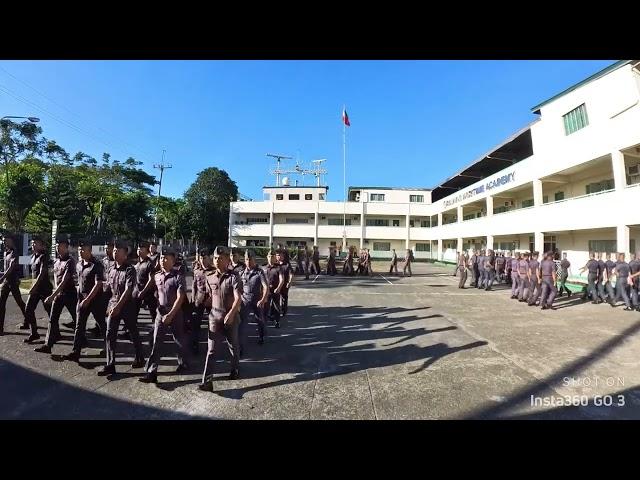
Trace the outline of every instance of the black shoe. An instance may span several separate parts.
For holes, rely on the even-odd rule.
[[[189,369],[188,365],[184,364],[181,364],[176,368],[175,373],[182,374],[186,373],[190,370]]]
[[[545,305],[544,304],[541,308],[541,310],[545,310],[549,308],[550,307],[548,307]]]
[[[106,351],[105,349],[101,349],[99,353],[99,356],[102,357],[106,357]]]
[[[104,366],[101,370],[97,372],[98,377],[99,376],[105,376],[112,375],[116,373],[116,369],[115,366]]]
[[[30,329],[30,325],[26,324],[22,324],[18,326],[18,329],[21,330],[28,330]]]
[[[610,306],[613,308],[617,307],[616,306],[615,302],[611,301],[610,303],[609,301]]]
[[[75,330],[76,324],[76,323],[72,321],[72,322],[63,323],[63,327],[64,326],[72,330]]]
[[[147,373],[142,377],[138,379],[139,382],[146,383],[152,383],[156,384],[158,383],[157,374],[155,373]]]
[[[62,358],[65,360],[71,361],[78,362],[80,358],[80,352],[77,351],[73,351],[63,356]]]
[[[567,291],[567,295],[569,299],[572,295],[572,292],[571,291]]]
[[[626,307],[625,306],[624,311],[634,311],[634,309],[630,307]]]
[[[279,321],[275,321],[275,328],[280,328],[280,324]]]
[[[484,291],[492,291],[492,288],[488,287],[484,289],[486,290]]]
[[[201,391],[213,392],[213,382],[211,381],[205,381],[205,382],[198,385],[198,389]]]
[[[239,378],[239,371],[237,370],[235,370],[231,372],[227,378],[230,380],[235,380]]]
[[[4,336],[5,334],[4,330],[0,330],[0,336]]]
[[[39,347],[36,347],[34,350],[35,352],[51,354],[52,350],[50,346],[46,344]]]
[[[26,338],[22,341],[25,343],[31,343],[39,339],[40,337],[40,335],[36,333],[37,334],[31,334]]]
[[[145,360],[143,359],[137,359],[131,364],[131,368],[137,369],[135,368],[140,368],[144,367],[145,364]]]

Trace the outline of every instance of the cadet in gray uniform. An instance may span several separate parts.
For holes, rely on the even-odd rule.
[[[138,321],[139,312],[144,302],[148,308],[151,318],[155,320],[157,317],[157,300],[155,294],[156,289],[154,282],[153,274],[158,266],[149,256],[149,249],[150,243],[146,241],[140,241],[137,250],[138,261],[135,265],[136,275],[136,285],[133,292],[133,297],[136,307],[136,321]],[[176,257],[174,252],[174,264]]]
[[[529,279],[528,275],[529,265],[529,253],[526,251],[518,262],[518,275],[519,279],[518,298],[519,302],[527,302],[529,295]]]
[[[485,291],[491,291],[492,287],[495,277],[495,271],[496,259],[493,250],[489,249],[485,257],[484,264],[486,283]]]
[[[616,278],[616,297],[614,300],[614,305],[621,296],[625,304],[625,310],[630,311],[634,310],[631,305],[627,292],[628,284],[628,279],[630,272],[629,264],[625,262],[625,253],[618,253],[618,261],[614,269],[613,273]]]
[[[258,344],[262,345],[264,341],[265,327],[264,312],[269,294],[269,288],[266,277],[262,269],[256,264],[255,257],[255,252],[252,250],[245,250],[245,268],[241,274],[240,278],[243,287],[242,300],[240,311],[239,340],[240,354],[241,359],[245,350],[245,331],[252,314],[257,324]]]
[[[136,269],[128,263],[128,245],[123,242],[117,242],[114,251],[115,266],[111,270],[107,279],[109,291],[111,295],[107,309],[106,365],[97,373],[101,376],[111,375],[116,373],[115,363],[116,355],[117,334],[120,323],[124,322],[129,331],[135,351],[135,358],[131,368],[140,368],[144,366],[145,362],[142,345],[139,335],[136,317],[137,304],[132,297],[136,282]]]
[[[508,251],[506,256],[505,259],[505,283],[506,283],[511,286],[513,282],[512,281],[512,263],[513,259],[511,251]]]
[[[238,249],[234,247],[231,252],[231,262],[229,263],[229,267],[231,270],[239,275],[245,268],[245,264],[240,261],[239,253]]]
[[[606,265],[604,259],[604,254],[600,252],[601,253],[597,253],[596,259],[598,262],[598,270],[597,285],[596,283],[599,299],[600,297],[601,302],[605,302],[607,300],[605,292],[604,280],[606,269]]]
[[[284,310],[285,301],[281,299],[282,291],[285,287],[287,282],[285,264],[280,264],[277,260],[281,256],[270,250],[267,255],[266,277],[269,289],[269,299],[265,309],[265,316],[274,322],[276,328],[280,328],[280,323],[281,309]]]
[[[333,247],[329,247],[329,254],[327,262],[327,274],[331,276],[333,276],[338,273],[337,272],[336,266],[335,251]]]
[[[478,286],[480,276],[479,263],[479,252],[474,249],[471,257],[473,280],[470,286],[477,288]]]
[[[485,288],[486,278],[486,271],[484,267],[485,262],[486,258],[485,254],[485,250],[481,250],[478,259],[478,265],[479,279],[477,283],[477,288],[480,289]]]
[[[319,261],[319,254],[318,247],[314,245],[311,260],[310,269],[309,269],[311,274],[315,275],[319,275],[321,272]]]
[[[54,271],[55,289],[53,293],[45,299],[45,303],[51,304],[51,312],[49,318],[49,324],[47,334],[45,340],[45,344],[33,350],[42,353],[51,353],[53,345],[61,338],[59,326],[59,320],[62,309],[66,307],[73,320],[74,328],[76,323],[77,293],[75,286],[74,277],[76,270],[76,263],[69,253],[69,241],[65,238],[58,238],[56,245],[58,257],[54,265]]]
[[[503,254],[501,253],[495,257],[496,275],[496,281],[499,283],[503,283],[505,280],[505,266],[506,260]]]
[[[571,292],[566,286],[566,281],[568,277],[568,270],[571,264],[567,258],[567,253],[563,253],[563,257],[560,263],[560,277],[559,296],[560,298],[565,290],[569,299],[571,296]]]
[[[557,293],[555,285],[556,283],[556,268],[552,252],[548,252],[541,263],[540,268],[542,290],[540,302],[541,308],[542,310],[553,309],[553,302]]]
[[[530,292],[528,302],[528,306],[536,306],[539,297],[541,292],[540,277],[540,263],[538,262],[539,252],[533,251],[531,260],[530,260],[528,269],[529,289]]]
[[[103,298],[103,284],[106,280],[102,264],[95,259],[92,254],[92,241],[80,241],[79,246],[80,261],[76,264],[78,301],[76,314],[77,319],[72,350],[69,354],[65,355],[63,359],[79,362],[82,349],[87,346],[86,327],[89,314],[92,314],[98,326],[106,338],[106,325]]]
[[[614,278],[613,271],[617,263],[611,260],[611,253],[606,253],[605,270],[606,276],[605,287],[605,291],[606,289],[608,299],[607,300],[609,304],[613,307],[615,307],[615,301],[616,297],[614,289],[612,283],[612,279]]]
[[[152,271],[155,272],[160,271],[161,268],[160,263],[159,254],[157,251],[157,244],[154,242],[149,242],[148,245],[149,252],[148,255],[152,265]]]
[[[595,258],[595,253],[590,251],[590,260],[578,271],[581,273],[586,270],[588,270],[588,286],[586,294],[583,296],[583,300],[587,300],[589,295],[590,295],[594,304],[600,303],[599,297],[596,288],[596,283],[598,276],[598,271],[599,267],[598,262]]]
[[[395,249],[392,249],[392,257],[390,265],[389,274],[393,273],[398,274],[398,270],[397,266],[398,258]]]
[[[366,260],[367,270],[369,275],[373,275],[374,273],[372,267],[372,261],[370,251],[370,249],[366,249]]]
[[[464,252],[461,252],[458,258],[458,263],[457,268],[460,275],[460,279],[459,284],[457,288],[464,289],[468,274],[467,272],[467,268],[469,264],[469,260],[467,256]]]
[[[191,330],[192,338],[191,345],[193,354],[197,354],[199,349],[199,341],[202,318],[206,308],[210,301],[206,284],[206,274],[214,271],[212,261],[213,249],[202,248],[199,253],[198,265],[194,267],[193,275],[192,300],[191,298],[192,308]]]
[[[640,251],[636,254],[632,254],[630,263],[629,261],[630,273],[630,286],[631,302],[634,307],[640,312],[640,279],[637,274],[640,272]]]
[[[284,249],[283,250],[277,251],[275,257],[275,263],[279,266],[284,278],[284,283],[279,294],[279,300],[281,308],[280,312],[283,317],[287,315],[288,309],[288,295],[294,277],[293,270],[290,264],[288,251]]]
[[[31,288],[30,288],[25,310],[25,315],[31,330],[31,335],[22,341],[28,344],[41,338],[37,331],[37,321],[35,316],[35,312],[38,302],[42,302],[48,316],[50,316],[51,310],[50,304],[44,302],[46,298],[51,295],[53,288],[49,279],[48,268],[48,257],[44,243],[41,239],[32,239],[32,254],[30,262],[31,268],[32,278],[34,282]]]
[[[158,303],[156,315],[154,322],[153,340],[150,354],[145,366],[146,375],[138,380],[144,383],[158,383],[157,372],[165,335],[170,327],[173,338],[177,347],[177,356],[178,366],[175,372],[182,373],[188,371],[189,352],[187,348],[188,341],[184,326],[184,319],[182,306],[186,299],[186,282],[183,272],[175,265],[176,259],[176,253],[168,248],[164,248],[160,257],[160,264],[161,270],[152,275],[152,288],[158,292]]]
[[[347,253],[343,266],[343,274],[348,276],[352,276],[354,274],[353,265],[353,251],[351,247],[348,247]]]
[[[239,345],[238,340],[239,312],[241,303],[242,287],[238,274],[229,269],[230,258],[228,249],[223,246],[217,246],[214,251],[214,265],[216,270],[207,274],[207,285],[211,299],[212,305],[209,317],[209,328],[208,349],[203,376],[199,389],[205,391],[213,391],[212,378],[207,379],[211,364],[212,371],[215,360],[215,346],[220,337],[225,337],[231,358],[231,372],[228,379],[237,379],[239,375]]]
[[[518,266],[521,259],[521,254],[515,254],[511,261],[511,299],[518,299],[519,288],[520,284],[520,280]]]
[[[4,255],[4,270],[0,278],[0,336],[4,334],[4,324],[5,320],[6,304],[9,294],[13,296],[24,317],[24,321],[20,329],[28,329],[29,327],[25,311],[26,307],[24,302],[21,297],[19,286],[20,282],[19,275],[19,264],[17,255],[15,249],[15,244],[14,239],[10,236],[4,236],[4,243],[5,250]]]
[[[408,268],[409,273],[409,277],[411,277],[412,276],[411,265],[413,259],[413,255],[411,250],[407,248],[404,261],[403,274],[403,276],[406,276],[406,272]]]

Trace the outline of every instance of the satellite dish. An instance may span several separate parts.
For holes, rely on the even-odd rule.
[[[282,181],[282,185],[284,186],[288,186],[289,184],[289,178],[287,177],[283,177]]]

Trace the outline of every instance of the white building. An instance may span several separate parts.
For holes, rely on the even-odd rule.
[[[330,245],[341,246],[344,231],[348,245],[369,248],[374,257],[390,257],[390,249],[395,248],[400,255],[406,247],[413,249],[416,257],[453,260],[457,249],[486,247],[498,250],[543,251],[554,249],[567,253],[574,266],[582,265],[589,250],[628,253],[640,248],[640,60],[618,62],[534,107],[532,111],[538,118],[465,168],[432,189],[404,189],[377,187],[350,187],[347,203],[325,201],[326,187],[264,187],[265,201],[232,203],[230,213],[229,244],[233,246],[289,244],[318,245],[324,255]]]

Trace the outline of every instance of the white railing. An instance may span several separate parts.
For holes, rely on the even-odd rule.
[[[609,190],[605,190],[593,193],[577,196],[566,198],[561,200],[546,202],[539,206],[543,206],[561,203],[573,200],[575,200],[592,197],[608,193],[614,192],[616,190],[614,189],[607,189]]]

